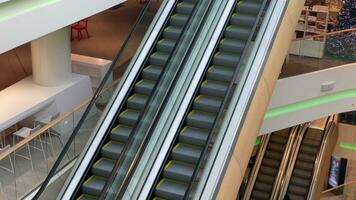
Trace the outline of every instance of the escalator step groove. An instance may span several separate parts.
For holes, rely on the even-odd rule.
[[[151,80],[156,81],[159,79],[161,72],[162,74],[163,68],[164,67],[150,65],[144,69],[143,72],[143,78]]]
[[[124,143],[116,142],[111,140],[106,144],[105,144],[101,150],[101,155],[108,158],[117,160],[123,149],[124,145]]]
[[[219,81],[231,81],[235,70],[235,68],[220,66],[212,65],[214,66],[209,67],[207,74],[207,79]]]
[[[211,96],[203,95],[199,95],[194,101],[193,108],[197,110],[201,110],[202,111],[215,113],[218,112],[219,109],[221,104],[222,104],[222,98],[215,97]]]
[[[188,184],[181,182],[169,179],[162,179],[157,185],[156,189],[155,190],[155,195],[162,198],[169,199],[175,199],[179,200],[184,198],[185,193],[188,187]]]
[[[126,142],[132,130],[132,127],[121,125],[123,124],[119,124],[111,131],[110,138],[113,140],[120,142]]]
[[[106,180],[104,177],[96,176],[91,176],[89,179],[84,182],[81,189],[83,193],[95,196],[99,196],[101,192],[104,187]]]
[[[185,144],[181,143],[178,143],[173,149],[171,157],[175,160],[184,162],[195,163],[199,160],[199,158],[202,148],[198,146]]]
[[[226,82],[209,80],[205,80],[202,84],[200,88],[200,93],[205,95],[219,97],[224,97],[226,92],[228,88],[228,83]]]
[[[142,80],[135,84],[135,92],[137,93],[141,93],[146,95],[150,95],[152,92],[154,88],[156,82],[151,80],[146,79],[142,79]]]
[[[194,165],[186,163],[187,162],[182,162],[174,160],[171,160],[165,167],[163,174],[163,176],[169,179],[178,180],[178,181],[187,182],[190,180],[193,174],[195,167]]]
[[[204,112],[196,110],[192,110],[188,115],[186,119],[186,124],[189,126],[191,126],[199,128],[208,129],[212,127],[215,120],[215,115],[212,113]]]
[[[102,158],[100,159],[94,163],[92,169],[92,173],[95,175],[102,176],[108,178],[110,175],[115,163],[115,160],[110,159],[106,158]]]
[[[140,113],[138,110],[128,109],[126,109],[126,110],[121,113],[120,112],[119,118],[119,122],[123,124],[129,125],[130,126],[134,126],[136,124],[139,117]]]
[[[209,133],[206,129],[202,129],[186,126],[181,132],[179,136],[179,141],[184,143],[201,146],[205,144],[207,138]]]
[[[149,97],[149,96],[143,94],[139,94],[135,93],[135,94],[128,98],[127,105],[128,108],[136,110],[143,110],[146,104]]]

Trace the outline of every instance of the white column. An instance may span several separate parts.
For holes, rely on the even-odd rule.
[[[56,86],[61,85],[66,83],[70,80],[72,71],[71,66],[71,49],[69,28],[67,27],[61,29],[42,37],[31,42],[32,64],[32,70],[34,82],[40,85],[47,86]]]

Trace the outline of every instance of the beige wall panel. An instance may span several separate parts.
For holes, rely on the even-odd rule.
[[[352,143],[350,144],[355,144],[356,126],[351,125],[347,124],[339,123],[337,128],[338,132],[338,135],[337,144],[335,148],[334,155],[339,156],[344,158],[353,159],[354,155],[354,151],[352,150],[345,149],[340,147],[340,142],[342,141]]]

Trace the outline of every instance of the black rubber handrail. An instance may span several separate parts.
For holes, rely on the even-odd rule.
[[[124,195],[126,189],[132,177],[133,173],[137,167],[141,157],[146,148],[145,148],[150,140],[153,133],[154,129],[157,124],[158,120],[152,120],[147,130],[142,142],[139,147],[137,152],[135,153],[133,161],[127,173],[126,173],[120,188],[117,189],[117,199],[122,199]],[[177,71],[173,79],[169,85],[164,95],[164,99],[161,103],[157,112],[153,119],[157,119],[157,117],[162,113],[163,109],[168,102],[168,97],[172,92],[174,84],[179,77],[180,72],[183,70],[182,64],[186,62],[187,57],[191,52],[193,48],[186,48],[186,51],[183,56],[184,59],[181,60]],[[99,199],[104,199],[104,195],[106,195],[110,185],[112,184],[113,179],[118,172],[119,168],[124,161],[126,153],[129,149],[128,150],[129,145],[125,145],[120,157],[116,163],[111,175],[110,176],[111,181],[107,181],[102,193]],[[204,25],[205,18],[202,18],[202,21],[200,22],[196,31],[188,46],[192,46],[194,43],[201,30],[200,26]],[[129,137],[128,142],[130,144],[134,141],[138,126],[136,126]],[[189,23],[196,13],[198,5],[203,3],[201,2],[196,4],[193,9],[195,13],[192,13],[188,19]],[[205,6],[208,7],[203,15],[204,17],[208,13],[211,8],[212,0],[210,0],[208,5]],[[189,24],[187,23],[183,29],[182,33],[185,33],[186,29],[188,28]],[[143,114],[148,109],[149,103],[146,105]],[[164,76],[164,72],[160,74],[159,80]],[[175,44],[174,49],[178,48],[179,42]],[[176,55],[172,52],[168,60],[172,59],[171,56]],[[180,34],[178,42],[184,34]],[[155,95],[151,95],[150,99]],[[159,86],[156,84],[155,88]]]
[[[193,187],[193,182],[197,179],[198,173],[202,164],[204,160],[204,155],[207,153],[209,145],[211,142],[213,138],[213,133],[218,131],[219,127],[219,123],[217,123],[224,115],[224,111],[226,106],[227,108],[230,98],[230,97],[233,93],[234,92],[235,84],[240,75],[238,68],[242,61],[248,53],[249,52],[247,47],[252,41],[256,31],[258,29],[259,23],[260,20],[265,9],[268,0],[263,0],[260,10],[257,16],[256,21],[252,29],[248,39],[243,50],[243,52],[238,63],[232,79],[228,87],[226,94],[222,103],[219,109],[217,117],[215,119],[214,124],[209,134],[206,142],[204,146],[203,151],[201,151],[199,159],[197,164],[195,168],[190,182],[187,190],[184,196],[184,199],[188,199],[188,194],[192,191]],[[239,2],[237,2],[231,12],[233,12],[238,3]],[[220,39],[221,41],[222,36],[221,34]]]
[[[93,96],[82,116],[77,125],[73,131],[64,147],[57,159],[46,178],[37,192],[33,198],[35,200],[39,199],[41,195],[45,190],[53,176],[57,173],[57,170],[71,145],[74,141],[80,129],[89,113],[91,109],[95,104],[96,99],[98,98],[105,86],[107,82],[111,76],[111,73],[122,57],[130,40],[138,26],[143,17],[147,11],[150,0],[149,0],[142,9],[139,15],[130,31],[117,55],[105,75],[103,79]]]

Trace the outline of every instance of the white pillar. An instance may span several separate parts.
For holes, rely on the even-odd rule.
[[[72,71],[71,66],[71,53],[70,34],[68,28],[63,28],[33,41],[31,42],[32,64],[32,70],[34,82],[40,85],[47,86],[56,86],[61,85],[67,83],[70,79]]]

